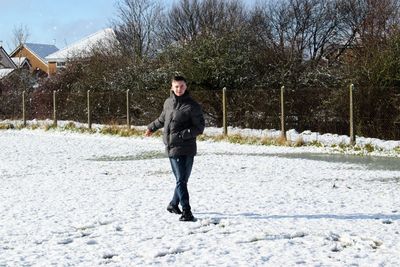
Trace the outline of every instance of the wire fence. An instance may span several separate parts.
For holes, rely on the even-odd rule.
[[[32,90],[24,93],[18,92],[0,93],[0,119],[21,119],[23,114],[22,106],[24,101],[26,120],[41,119],[69,120],[80,122],[90,122],[102,124],[135,125],[146,125],[160,115],[163,103],[169,94],[169,90],[137,90],[125,92],[121,91],[97,91],[55,92]],[[348,90],[344,88],[315,90],[307,89],[284,89],[284,129],[295,129],[300,132],[307,130],[323,133],[345,134],[349,136],[350,122],[349,114],[350,108],[350,102]],[[226,92],[227,103],[226,108],[226,116],[227,126],[257,129],[281,129],[281,108],[280,89],[240,90],[228,90]],[[370,137],[400,140],[400,109],[393,109],[392,112],[371,110],[365,107],[364,98],[361,91],[354,90],[354,127],[355,134]],[[223,90],[202,90],[191,92],[192,97],[202,105],[206,120],[207,126],[223,127]],[[387,107],[400,106],[399,92],[394,89],[391,94],[391,104]],[[384,99],[375,99],[375,101],[387,101]]]

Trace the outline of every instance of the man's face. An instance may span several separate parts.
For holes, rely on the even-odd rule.
[[[183,81],[172,81],[172,85],[171,89],[175,94],[177,96],[182,96],[185,92],[187,88],[187,86],[185,82]]]

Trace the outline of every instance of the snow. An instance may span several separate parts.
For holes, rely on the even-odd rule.
[[[106,264],[110,266],[283,266],[399,266],[400,236],[400,159],[395,157],[380,157],[327,154],[325,148],[307,147],[284,147],[245,145],[206,141],[198,143],[199,154],[196,158],[189,184],[191,203],[197,222],[179,222],[178,216],[167,212],[166,207],[173,193],[174,181],[167,158],[163,156],[164,149],[161,138],[121,137],[53,131],[31,130],[0,130],[0,180],[2,187],[0,197],[0,266],[96,266]]]
[[[350,137],[346,135],[331,134],[331,133],[322,134],[317,132],[305,131],[299,134],[295,129],[291,129],[286,132],[286,138],[290,141],[295,142],[301,139],[305,144],[309,144],[315,141],[320,143],[326,146],[338,145],[342,144],[349,145],[350,143]],[[400,140],[382,140],[375,138],[367,138],[360,136],[356,136],[356,145],[361,147],[369,144],[378,149],[385,151],[390,151],[400,146]],[[261,137],[278,138],[282,132],[280,130],[270,129],[259,130],[251,129],[244,129],[232,127],[228,127],[228,134],[238,134],[244,136]],[[213,128],[211,127],[206,129],[205,133],[212,136],[218,135],[222,133],[221,128]]]
[[[28,61],[26,57],[13,57],[11,58],[12,60],[16,65],[16,66],[21,67],[25,61]]]
[[[360,150],[355,150],[351,148],[347,149],[338,149],[334,146],[349,145],[350,143],[350,137],[346,135],[342,135],[327,133],[323,134],[316,132],[312,132],[308,130],[300,133],[293,129],[289,129],[285,135],[288,141],[295,143],[300,140],[306,145],[312,145],[315,141],[325,148],[324,152],[334,153],[336,152],[348,154],[364,154],[376,156],[395,156],[399,157],[400,154],[394,150],[400,151],[400,140],[383,140],[375,138],[368,138],[360,136],[356,136],[356,145]],[[228,135],[239,135],[245,137],[270,138],[274,139],[280,137],[282,131],[273,129],[252,129],[232,127],[228,127]],[[53,120],[35,120],[26,121],[28,125],[34,125],[40,127],[49,126],[53,124]],[[218,136],[223,133],[223,129],[215,127],[207,127],[204,132],[205,135],[210,136]],[[88,128],[87,124],[78,122],[59,120],[57,125],[60,127],[64,127],[68,124],[72,123],[79,128]],[[18,120],[1,120],[0,124],[12,124],[17,126],[22,124],[22,121]],[[92,124],[92,129],[99,130],[105,127],[107,125],[96,124]],[[367,145],[369,145],[374,148],[374,151],[366,151],[362,149]],[[148,126],[135,126],[135,129],[140,130],[145,130]]]
[[[53,62],[55,61],[60,62],[64,62],[70,58],[83,56],[83,57],[87,56],[93,48],[97,46],[101,43],[106,45],[111,41],[115,40],[115,36],[114,31],[110,28],[106,28],[88,36],[70,45],[45,57],[48,62]]]
[[[0,79],[4,78],[5,77],[13,71],[15,70],[11,68],[2,68],[4,69],[0,69]]]

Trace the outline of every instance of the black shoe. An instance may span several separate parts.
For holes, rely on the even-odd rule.
[[[175,206],[171,204],[170,203],[167,207],[167,211],[171,213],[180,214],[182,214],[182,212],[179,208],[178,206]]]
[[[195,219],[190,210],[183,210],[182,216],[181,216],[179,220],[182,221],[195,221]]]

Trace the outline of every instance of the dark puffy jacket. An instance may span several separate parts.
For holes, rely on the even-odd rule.
[[[193,156],[197,153],[196,138],[199,135],[203,133],[205,127],[205,123],[201,106],[194,100],[190,96],[187,90],[184,95],[177,97],[171,90],[171,95],[164,103],[163,110],[159,118],[148,125],[148,129],[153,132],[163,127],[164,127],[163,136],[163,141],[166,146],[166,150],[169,157],[173,157],[185,155],[189,156]]]

